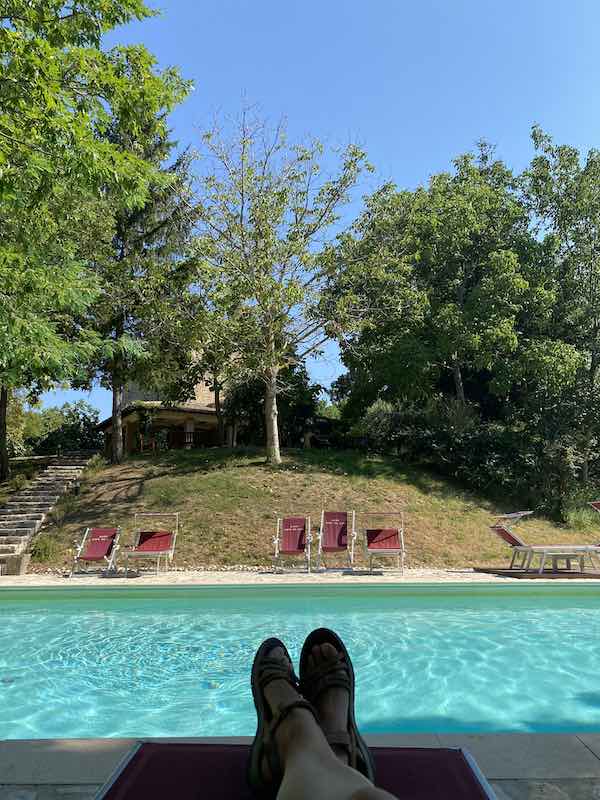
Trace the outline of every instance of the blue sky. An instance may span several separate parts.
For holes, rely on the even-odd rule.
[[[600,4],[595,0],[502,0],[419,0],[301,0],[161,0],[162,16],[115,31],[108,43],[143,43],[156,55],[161,66],[176,65],[196,84],[192,96],[172,115],[172,126],[181,144],[193,144],[215,115],[235,115],[245,103],[257,103],[263,116],[274,122],[285,116],[291,139],[314,135],[333,147],[355,141],[365,147],[376,170],[359,188],[364,195],[389,178],[402,187],[412,187],[427,180],[428,175],[447,168],[452,158],[483,138],[497,145],[498,153],[516,170],[522,169],[531,157],[530,128],[535,121],[556,138],[585,150],[600,144],[600,106],[597,99],[600,82]],[[111,396],[98,388],[90,393],[59,391],[44,395],[45,406],[83,397],[108,416]],[[342,370],[333,347],[310,368],[314,379],[327,385]],[[358,199],[347,210],[348,218],[361,207]]]

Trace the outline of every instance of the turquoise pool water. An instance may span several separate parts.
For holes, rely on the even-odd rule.
[[[357,673],[357,715],[364,732],[417,732],[600,731],[600,587],[594,585],[535,587],[478,586],[358,587],[260,587],[254,588],[11,590],[0,590],[0,738],[253,735],[255,718],[248,685],[248,673],[256,647],[266,635],[280,635],[296,658],[307,632],[322,624],[335,628],[347,642]]]

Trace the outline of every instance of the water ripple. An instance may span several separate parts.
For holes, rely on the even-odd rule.
[[[201,600],[163,606],[157,601],[111,603],[103,610],[59,604],[55,607],[5,606],[0,612],[0,737],[9,738],[248,735],[254,732],[255,718],[247,680],[255,649],[265,636],[276,634],[286,641],[292,654],[297,657],[306,633],[322,623],[335,628],[347,642],[357,672],[357,715],[365,732],[566,731],[600,730],[600,695],[596,670],[600,659],[600,607],[551,608],[529,607],[452,607],[420,608],[380,596],[371,600],[304,599],[301,609],[293,598],[274,604],[260,598],[223,607]]]

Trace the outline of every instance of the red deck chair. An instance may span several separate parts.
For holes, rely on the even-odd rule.
[[[159,513],[146,512],[135,514],[135,533],[134,544],[125,551],[125,573],[128,574],[130,558],[156,559],[156,574],[159,575],[161,559],[164,563],[164,571],[167,571],[168,564],[173,559],[179,527],[179,513]],[[171,519],[171,524],[164,528],[152,527],[146,522],[158,522],[166,518]]]
[[[321,563],[323,559],[323,554],[346,552],[349,566],[351,569],[354,561],[354,545],[357,536],[355,526],[355,511],[349,512],[328,512],[323,510],[321,514],[321,522],[318,537],[317,571],[321,568]],[[351,521],[351,529],[348,531],[348,523],[349,513]]]
[[[251,800],[254,796],[247,784],[246,773],[250,745],[214,741],[203,743],[154,741],[138,743],[96,796],[98,800],[163,800],[175,797],[179,800],[196,800],[201,797],[210,800]],[[471,755],[463,749],[430,748],[371,747],[375,762],[378,787],[392,793],[396,797],[414,800],[494,800],[496,795]]]
[[[376,518],[385,517],[395,518],[399,523],[399,527],[371,527],[365,528],[364,535],[365,554],[369,561],[369,571],[373,573],[373,559],[380,557],[395,557],[398,570],[404,575],[405,554],[404,535],[404,517],[403,512],[368,513],[368,516]]]
[[[68,577],[72,577],[79,562],[105,565],[105,572],[115,571],[115,560],[119,546],[118,542],[121,534],[121,527],[115,528],[87,528],[75,554],[72,569]]]
[[[273,562],[274,572],[279,568],[283,571],[281,560],[282,556],[291,557],[302,556],[306,558],[306,564],[307,572],[310,572],[311,543],[312,541],[310,516],[290,516],[277,519],[276,535],[273,541],[275,547]]]

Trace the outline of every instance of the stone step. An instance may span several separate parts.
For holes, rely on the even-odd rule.
[[[39,504],[33,503],[27,504],[14,502],[16,503],[7,503],[2,507],[0,509],[0,514],[21,514],[29,512],[36,512],[44,514],[48,513],[53,506],[50,504]]]
[[[0,542],[3,546],[6,545],[24,545],[28,540],[28,536],[27,538],[19,536],[12,535],[8,536],[0,536]]]
[[[82,474],[84,467],[71,467],[66,466],[62,467],[49,467],[37,474],[46,475],[53,474],[57,475],[70,474]]]
[[[46,489],[29,489],[25,490],[21,490],[11,495],[14,498],[20,498],[24,499],[35,498],[49,499],[55,501],[58,499],[59,495],[56,491],[50,491]]]
[[[42,510],[55,504],[44,500],[26,499],[22,499],[9,497],[6,502],[4,507],[11,506],[22,506],[26,510],[38,510],[34,507],[40,507]]]
[[[42,522],[44,518],[44,514],[41,512],[19,513],[8,513],[0,512],[0,521],[9,521],[14,520]]]
[[[14,492],[15,496],[24,496],[22,497],[32,496],[47,495],[51,497],[58,497],[60,494],[60,488],[56,485],[33,485]]]
[[[15,544],[11,544],[5,545],[0,544],[0,555],[17,555],[20,549],[19,545]]]
[[[23,533],[23,529],[0,529],[0,543],[4,544],[8,540],[17,540],[22,543],[27,543],[31,539],[34,534],[30,532]]]
[[[7,542],[20,543],[26,545],[34,535],[34,532],[29,532],[23,535],[23,529],[16,529],[12,530],[6,529],[0,529],[0,544],[4,545]]]
[[[11,519],[9,520],[0,520],[0,530],[8,528],[11,529],[16,528],[14,529],[34,530],[41,525],[41,520],[33,520]]]
[[[31,483],[28,487],[29,490],[41,490],[48,491],[61,492],[65,490],[68,486],[68,482],[64,481],[40,481]]]
[[[14,502],[34,502],[54,504],[59,500],[60,495],[43,493],[33,493],[24,495],[20,493],[10,496],[10,500]]]

